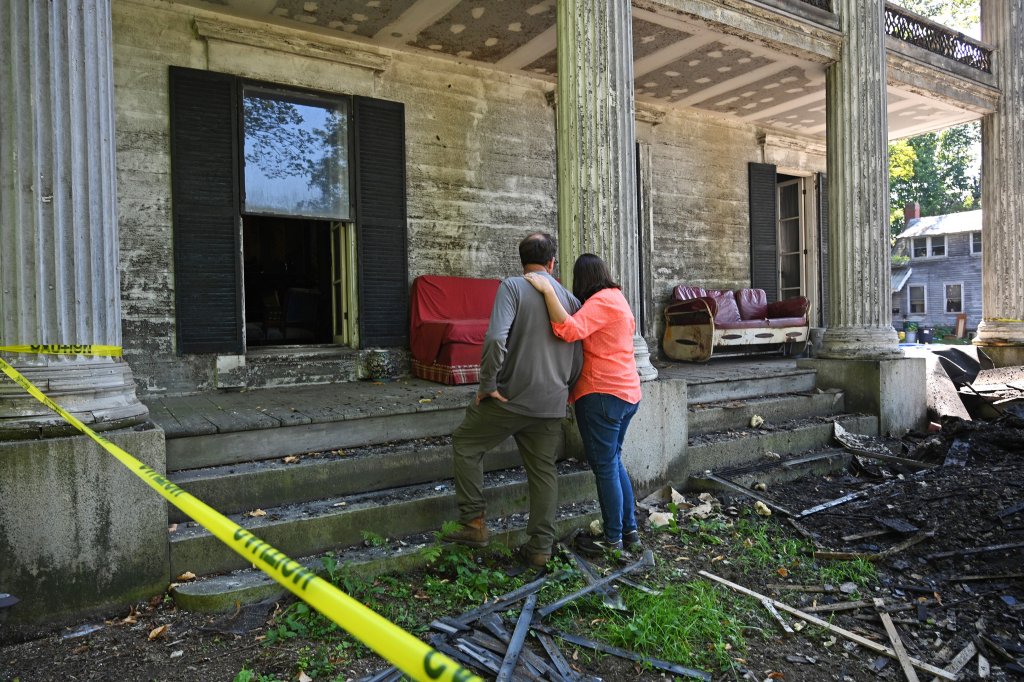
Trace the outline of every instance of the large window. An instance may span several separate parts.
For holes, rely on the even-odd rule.
[[[922,314],[926,312],[926,287],[922,285],[912,285],[908,288],[909,304],[909,312],[912,314]]]
[[[935,236],[933,237],[916,237],[912,239],[911,254],[912,258],[943,257],[946,255],[946,240],[945,236]]]
[[[349,169],[349,108],[347,99],[331,99],[243,86],[244,181],[243,213],[348,221],[350,214]]]
[[[963,312],[963,287],[962,283],[948,283],[944,285],[945,299],[945,312],[950,313],[958,313]]]

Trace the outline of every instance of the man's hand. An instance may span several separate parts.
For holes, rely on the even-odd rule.
[[[484,400],[488,398],[492,398],[501,402],[508,402],[508,398],[503,397],[497,389],[488,393],[482,393],[478,392],[475,396],[474,401],[475,405],[479,405]]]

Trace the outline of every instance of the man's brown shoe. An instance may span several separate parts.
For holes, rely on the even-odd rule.
[[[525,544],[519,548],[519,556],[522,562],[528,566],[534,568],[545,568],[551,557],[551,553],[543,553],[529,550]]]
[[[460,525],[459,529],[443,535],[441,539],[444,541],[451,542],[467,546],[482,548],[488,546],[489,532],[482,516]]]

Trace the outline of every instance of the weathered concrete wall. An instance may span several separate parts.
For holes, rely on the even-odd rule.
[[[164,499],[110,455],[84,436],[30,441],[0,442],[0,557],[0,585],[22,601],[2,614],[8,623],[28,623],[69,619],[161,593],[168,585],[167,511]],[[156,427],[143,431],[123,430],[109,432],[103,435],[157,471],[165,471],[164,433]]]
[[[194,18],[216,20],[217,15],[192,8],[132,0],[116,0],[113,4],[123,312],[126,353],[143,394],[180,394],[214,389],[216,360],[212,355],[177,356],[175,349],[173,255],[171,215],[167,74],[169,64],[207,69],[289,85],[401,101],[406,108],[409,248],[409,277],[426,273],[499,277],[519,272],[516,244],[530,230],[556,231],[555,114],[547,99],[552,82],[478,68],[449,59],[403,53],[355,43],[351,47],[391,61],[382,71],[200,36],[193,30]],[[757,127],[687,112],[666,111],[660,125],[639,124],[637,138],[650,146],[654,223],[650,265],[654,279],[648,309],[656,321],[673,285],[685,282],[712,287],[742,287],[749,283],[747,162],[764,160]],[[653,350],[659,336],[647,338]],[[295,33],[309,40],[316,34]]]
[[[143,393],[190,393],[214,388],[215,356],[176,356],[174,345],[174,301],[167,79],[168,65],[208,69],[325,91],[377,97],[406,103],[410,278],[425,273],[496,277],[519,272],[516,244],[529,230],[542,229],[555,233],[554,113],[544,97],[552,84],[485,70],[452,61],[366,48],[392,58],[384,73],[237,43],[196,38],[192,29],[193,17],[214,15],[122,0],[113,5],[125,349]]]

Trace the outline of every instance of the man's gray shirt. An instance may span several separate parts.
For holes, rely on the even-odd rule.
[[[496,389],[509,400],[502,407],[518,414],[546,418],[565,418],[569,388],[579,376],[582,365],[582,346],[580,342],[566,343],[554,336],[544,298],[522,275],[504,279],[498,290],[483,348],[479,392],[488,393]],[[570,315],[579,310],[581,302],[551,276],[542,272],[549,278],[562,305]]]

